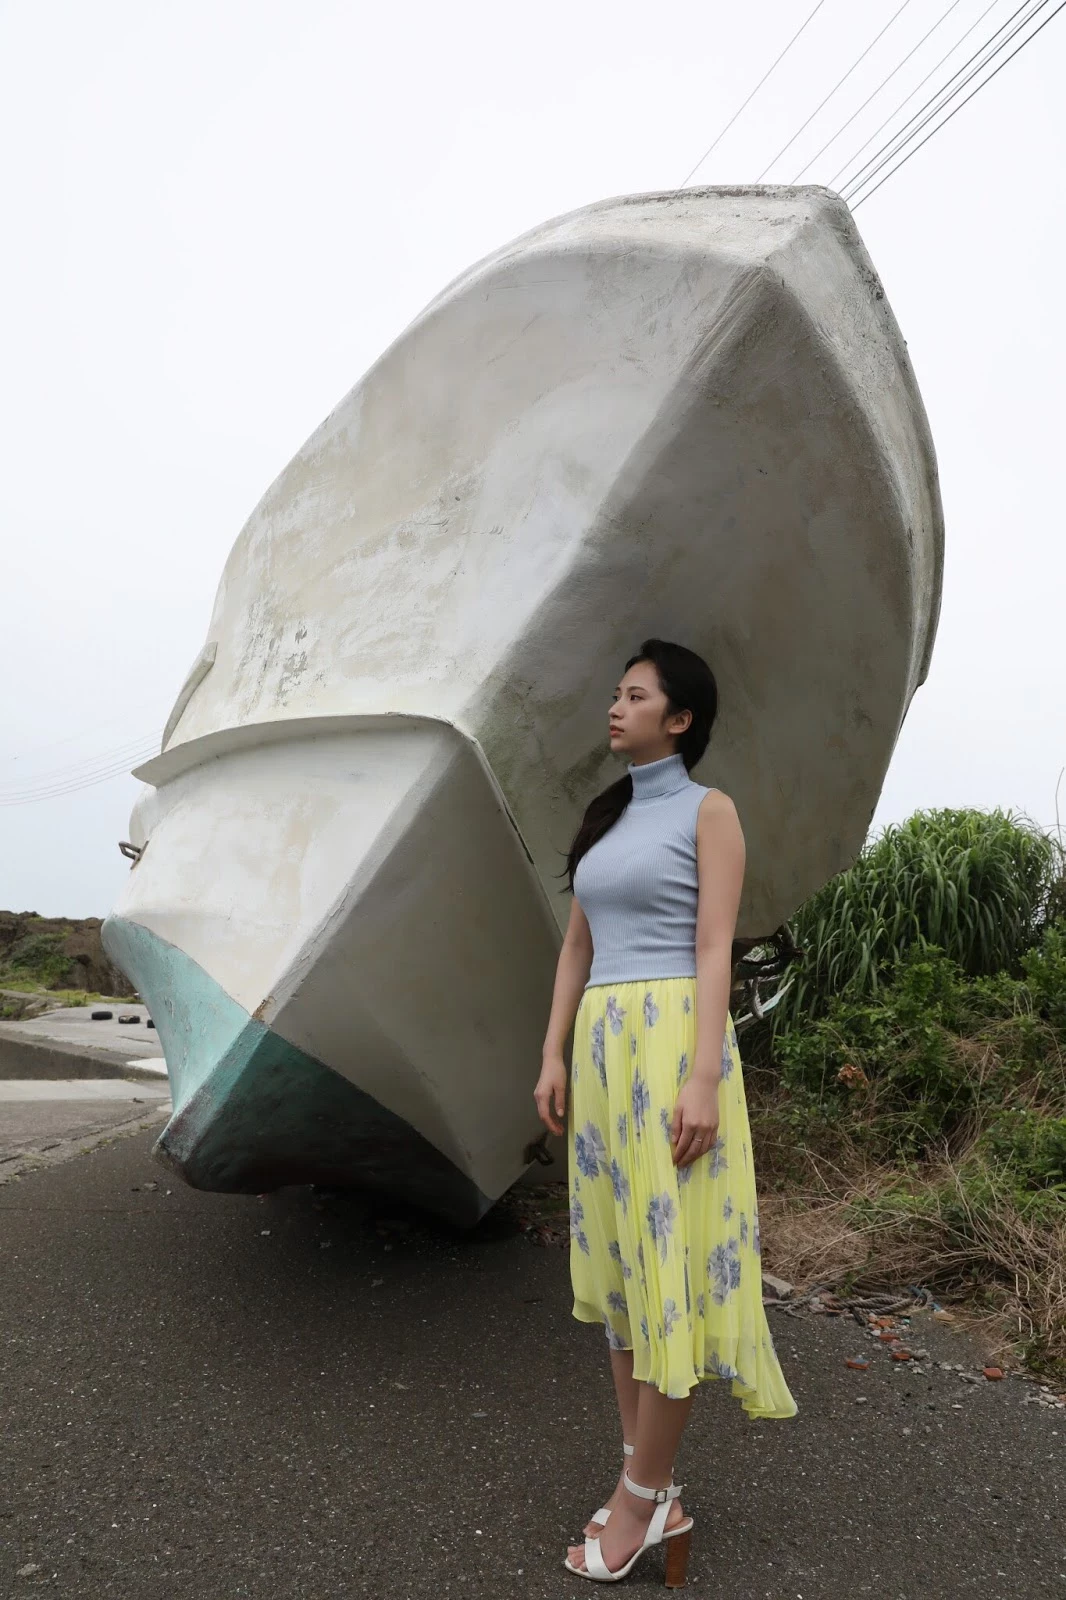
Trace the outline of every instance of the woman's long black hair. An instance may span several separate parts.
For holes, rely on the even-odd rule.
[[[625,672],[641,661],[650,661],[654,666],[671,715],[686,709],[691,712],[691,724],[678,738],[677,753],[681,754],[687,771],[691,771],[705,753],[718,709],[718,687],[711,669],[699,655],[683,646],[651,637],[643,642],[638,652],[625,663]],[[590,801],[568,852],[565,870],[568,881],[566,888],[572,893],[575,870],[581,858],[620,818],[633,795],[632,778],[628,772]]]

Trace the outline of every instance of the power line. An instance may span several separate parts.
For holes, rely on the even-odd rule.
[[[846,199],[855,194],[926,126],[928,122],[949,104],[984,66],[1003,50],[1017,34],[1051,0],[1022,0],[1022,4],[1000,26],[904,124],[845,183],[841,191]],[[993,43],[1005,30],[1009,30],[997,46]]]
[[[139,713],[147,706],[158,704],[158,696],[153,696],[143,701],[126,707],[123,711],[90,728],[85,728],[56,740],[8,755],[0,756],[0,761],[9,762],[19,761],[74,742],[78,740],[93,737],[103,729],[112,727],[117,723],[129,721],[131,712]]]
[[[36,774],[20,774],[21,782],[0,787],[0,800],[26,792],[32,792],[89,776],[100,767],[109,766],[137,755],[147,746],[158,745],[158,734],[146,730],[117,746],[52,770]]]
[[[871,189],[856,204],[854,209],[866,201],[925,144],[950,121],[952,117],[982,89],[1027,45],[1066,7],[1066,0],[1061,0],[1055,10],[1002,61],[990,75],[985,79],[939,124],[894,167]]]
[[[682,190],[711,154],[731,128],[796,42],[825,2],[824,0],[819,1],[742,104],[722,129],[679,186]]]
[[[0,808],[5,808],[38,803],[72,794],[118,777],[130,775],[132,767],[147,759],[153,753],[147,750],[138,758],[117,765],[112,769],[102,771],[83,781],[36,794],[29,794],[16,798],[8,798],[0,799]]]
[[[0,799],[0,808],[35,803],[73,793],[119,776],[129,774],[132,768],[148,758],[154,752],[147,750],[135,756],[74,782],[16,796],[6,796]]]
[[[917,43],[827,142],[797,173],[790,182],[794,185],[841,135],[942,24],[962,0],[951,0],[951,4]],[[992,0],[993,5],[998,0]]]
[[[930,70],[926,75],[904,98],[867,139],[842,165],[828,180],[828,186],[832,188],[846,170],[893,120],[906,105],[941,68],[1000,1],[992,0],[988,6]],[[905,127],[915,120],[928,105],[942,93],[944,88],[958,76],[975,57],[971,56],[924,105],[909,120]],[[980,54],[995,37],[1029,4],[1031,0],[1023,0],[1023,4],[990,37],[975,54]],[[855,175],[847,180],[847,186],[854,182]],[[893,134],[888,142],[892,142],[899,134]],[[876,160],[876,154],[881,154],[880,149],[870,161]],[[863,171],[868,162],[859,171]]]
[[[889,20],[824,99],[820,103],[796,132],[766,166],[756,179],[756,183],[760,183],[776,162],[791,146],[814,118],[833,97],[911,2],[911,0],[903,0],[901,4]]]
[[[949,105],[978,73],[1001,53],[1023,28],[1050,4],[1051,0],[1026,1],[991,37],[908,121],[904,128],[863,164],[858,173],[846,183],[841,192],[849,202],[880,171],[915,138],[928,123]],[[976,61],[977,65],[948,93],[949,86]],[[994,39],[1009,26],[1010,30],[995,48],[990,48]],[[1027,13],[1016,21],[1022,11]]]
[[[60,782],[46,783],[17,792],[8,792],[0,795],[0,807],[28,804],[76,792],[129,772],[132,767],[138,765],[156,752],[157,747],[154,742],[147,747],[143,747],[77,778],[70,778]]]

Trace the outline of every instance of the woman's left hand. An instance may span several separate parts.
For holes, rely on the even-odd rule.
[[[719,1126],[718,1083],[690,1077],[683,1085],[677,1096],[670,1132],[674,1164],[679,1167],[689,1165],[707,1153],[713,1146]]]

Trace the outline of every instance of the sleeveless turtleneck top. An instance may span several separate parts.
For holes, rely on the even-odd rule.
[[[629,766],[634,795],[619,819],[582,857],[574,874],[574,892],[589,922],[594,952],[587,987],[599,984],[696,975],[695,940],[698,891],[696,844],[697,811],[709,789],[691,780],[680,753],[654,762]]]

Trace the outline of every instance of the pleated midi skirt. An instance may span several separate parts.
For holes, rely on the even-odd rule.
[[[576,1319],[603,1325],[610,1348],[634,1350],[634,1376],[673,1398],[685,1397],[699,1381],[725,1379],[751,1418],[790,1418],[798,1409],[778,1362],[762,1299],[759,1218],[742,1068],[732,1018],[727,1018],[719,1090],[719,1128],[713,1147],[688,1167],[675,1168],[669,1134],[677,1094],[688,1073],[695,1049],[695,978],[669,978],[587,987],[575,1021],[568,1113],[571,1275]]]

